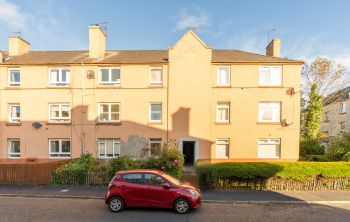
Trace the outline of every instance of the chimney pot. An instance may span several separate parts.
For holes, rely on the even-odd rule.
[[[100,26],[96,24],[97,25],[90,25],[89,28],[89,57],[92,58],[100,58],[104,56],[105,55],[106,43],[106,33],[102,30]]]
[[[9,56],[17,56],[25,54],[29,52],[30,48],[30,43],[21,38],[22,37],[16,36],[11,36],[8,38],[9,50]]]
[[[281,45],[281,40],[277,38],[274,38],[268,45],[266,48],[266,56],[279,57],[280,57]]]

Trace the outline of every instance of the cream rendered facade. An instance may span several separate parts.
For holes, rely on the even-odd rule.
[[[151,138],[159,138],[164,143],[174,143],[177,148],[184,151],[187,142],[191,142],[192,153],[194,160],[226,161],[296,161],[299,157],[300,89],[300,76],[302,61],[286,62],[282,59],[277,62],[267,60],[254,62],[221,62],[213,61],[213,50],[200,40],[196,34],[189,30],[168,52],[168,59],[163,62],[133,63],[103,63],[95,62],[36,64],[12,64],[10,59],[0,64],[0,159],[9,159],[9,139],[16,139],[20,141],[20,158],[28,158],[49,159],[49,139],[68,139],[70,143],[70,158],[77,158],[84,152],[89,152],[99,157],[100,151],[98,141],[105,138],[118,138],[120,143],[120,155],[129,155],[139,158],[143,149]],[[280,66],[282,70],[282,85],[275,87],[259,86],[259,70],[261,66]],[[259,102],[278,101],[281,105],[281,122],[259,123]],[[280,153],[278,158],[258,158],[258,141],[263,138],[276,138],[280,140]],[[108,123],[99,123],[99,103],[120,103],[120,122]],[[48,105],[58,103],[70,104],[71,116],[69,123],[50,123]],[[120,67],[120,86],[99,85],[99,74],[102,67]],[[70,86],[49,86],[49,69],[56,68],[70,68]],[[217,85],[217,71],[220,66],[230,67],[230,85],[221,87]],[[219,124],[216,119],[218,102],[229,103],[229,122]],[[150,105],[153,103],[161,104],[162,109],[161,122],[150,122]],[[162,85],[150,85],[150,70],[154,66],[162,69]],[[9,108],[11,104],[20,104],[20,123],[9,123]],[[228,152],[226,158],[217,158],[217,139],[228,139]],[[20,86],[8,86],[10,68],[18,68],[20,72]],[[38,128],[32,127],[35,121],[43,125]],[[95,78],[88,78],[87,72],[95,73]]]

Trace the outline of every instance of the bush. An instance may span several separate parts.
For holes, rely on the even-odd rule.
[[[53,173],[53,183],[58,184],[75,184],[80,185],[85,183],[85,179],[88,172],[91,171],[101,171],[105,170],[103,166],[101,166],[99,162],[92,156],[93,155],[88,153],[86,154],[82,154],[79,159],[73,160],[66,164],[60,167],[54,172]]]
[[[323,155],[324,153],[324,147],[320,145],[320,143],[319,139],[313,139],[305,138],[301,138],[300,141],[300,154],[301,156],[312,155]]]
[[[135,169],[140,168],[140,161],[136,161],[127,156],[121,156],[123,157],[118,157],[113,159],[109,161],[109,163],[107,167],[107,172],[111,179],[112,178],[113,178],[116,172],[123,170]]]
[[[219,180],[231,179],[234,178],[240,180],[244,180],[258,178],[262,178],[266,179],[271,178],[279,178],[287,180],[292,180],[305,182],[313,178],[319,177],[330,178],[341,178],[350,177],[350,163],[344,162],[289,162],[291,163],[284,162],[278,163],[218,163],[214,164],[206,163],[199,163],[196,170],[199,184],[202,189],[212,189]]]
[[[107,184],[114,176],[116,172],[123,170],[138,169],[138,168],[163,170],[168,173],[178,178],[181,178],[184,159],[180,151],[164,146],[159,156],[155,157],[150,157],[144,160],[134,160],[127,156],[118,157],[110,160],[107,167],[102,166],[91,154],[84,154],[78,159],[72,161],[58,168],[52,175],[54,184],[74,184],[78,185],[89,184],[95,184],[100,185],[108,180]]]
[[[350,143],[350,133],[344,133],[343,135],[338,138],[334,139],[330,144],[327,150],[327,154],[326,154],[329,160],[335,161],[339,161],[343,160],[345,161],[349,161]]]
[[[177,149],[169,148],[165,146],[162,150],[159,157],[151,157],[147,159],[141,163],[141,168],[150,169],[156,169],[163,170],[168,173],[174,176],[174,177],[181,178],[182,174],[182,171],[184,160],[183,154],[178,150]]]
[[[298,160],[303,161],[309,161],[322,162],[326,162],[328,161],[328,157],[325,155],[307,155],[303,156]]]

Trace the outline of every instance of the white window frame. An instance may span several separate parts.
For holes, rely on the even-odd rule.
[[[273,123],[277,122],[276,123],[281,121],[282,107],[282,103],[277,101],[262,101],[258,103],[258,122],[267,123],[271,122]],[[263,120],[262,115],[263,117],[263,113],[261,113],[262,111],[260,109],[262,104],[267,104],[269,106],[272,104],[279,104],[279,112],[278,119],[267,120]]]
[[[8,104],[9,114],[9,122],[12,123],[20,123],[21,121],[21,108],[19,103],[10,103],[12,104]],[[17,105],[20,109],[20,117],[12,117],[12,107],[17,107]]]
[[[120,122],[121,120],[121,106],[119,102],[115,102],[117,103],[98,103],[98,122],[104,123],[107,122],[107,123],[110,122]],[[101,109],[101,105],[108,105],[108,120],[101,120],[100,117]],[[112,113],[111,110],[112,110],[111,107],[113,105],[118,105],[119,107],[119,112],[115,112],[119,114],[119,120],[111,120]]]
[[[72,146],[71,141],[70,139],[58,138],[51,138],[47,141],[49,141],[49,159],[67,159],[71,158]],[[59,141],[59,152],[51,152],[51,141]],[[64,141],[69,141],[70,143],[70,152],[62,152],[62,142]],[[68,155],[69,153],[69,156],[59,156],[62,155]],[[59,155],[57,156],[51,156],[53,155]]]
[[[151,156],[151,144],[160,144],[160,148],[162,148],[163,141],[162,138],[149,138],[149,156]]]
[[[149,104],[149,122],[161,123],[162,122],[163,114],[162,115],[163,111],[163,106],[161,102],[153,102]],[[152,113],[158,113],[160,112],[160,120],[152,120]],[[156,111],[152,111],[152,105],[161,105],[161,111]]]
[[[71,122],[71,107],[69,103],[49,103],[48,106],[49,118],[49,122],[52,123],[67,123]],[[51,117],[51,108],[52,106],[56,106],[58,105],[59,107],[59,117]],[[67,117],[62,117],[62,106],[66,106],[68,105],[69,107],[69,116]]]
[[[230,121],[230,102],[217,102],[216,109],[216,122],[221,123],[229,123]],[[219,117],[219,108],[224,108],[228,109],[228,119],[226,120],[220,120]]]
[[[260,159],[280,159],[281,157],[281,139],[279,138],[259,138],[258,140],[258,144],[257,157]],[[260,152],[259,151],[260,145],[279,145],[279,150],[276,150],[276,156],[272,157],[262,157]],[[263,140],[265,140],[268,142],[264,143],[260,142]],[[278,143],[272,142],[275,140],[275,141],[277,140],[280,142]]]
[[[229,66],[217,66],[216,81],[216,85],[219,86],[230,86],[231,84],[231,67]],[[224,84],[221,84],[220,81],[220,77],[219,79],[220,73],[220,68],[228,68],[228,83]]]
[[[49,73],[48,71],[49,79],[49,85],[52,86],[63,86],[61,87],[69,86],[70,84],[70,77],[71,69],[69,68],[49,68]],[[51,71],[53,70],[58,70],[59,79],[57,83],[57,81],[52,81],[51,78]],[[69,71],[67,75],[66,73],[66,82],[63,82],[62,79],[62,70],[67,70]]]
[[[215,149],[215,155],[216,159],[228,159],[229,157],[230,143],[230,139],[228,138],[218,138],[217,140],[216,138]],[[217,150],[218,146],[216,145],[227,145],[228,147],[227,152],[225,157],[218,157]],[[226,144],[219,144],[220,141],[224,142]]]
[[[7,145],[8,151],[8,158],[13,159],[17,159],[21,157],[21,153],[19,150],[19,153],[15,152],[11,152],[12,144],[11,142],[18,141],[20,144],[20,139],[11,138],[6,141],[8,141]],[[20,146],[21,148],[21,143]]]
[[[150,67],[149,72],[149,84],[152,86],[158,86],[163,84],[163,67]],[[161,70],[161,75],[160,80],[161,78],[160,82],[152,82],[152,70]]]
[[[341,110],[341,114],[345,114],[346,112],[347,106],[346,102],[341,102],[340,105]]]
[[[118,138],[99,138],[98,141],[98,158],[101,159],[111,159],[120,156],[120,150],[121,146],[120,139]],[[107,140],[112,140],[112,149],[113,153],[111,157],[109,155],[108,157],[106,151],[107,149]],[[105,149],[104,155],[101,156],[102,153],[101,152],[100,145],[103,144],[104,144],[105,148],[104,151]],[[116,153],[116,149],[115,144],[119,144],[119,146]]]
[[[282,70],[283,72],[282,66],[260,66],[259,69],[259,86],[282,86],[283,79],[283,75]],[[277,69],[275,68],[279,69],[279,82],[270,81],[273,79],[271,74],[273,69]],[[262,77],[262,70],[264,69],[268,69],[269,71],[269,81],[265,82]]]
[[[8,85],[11,87],[19,87],[21,84],[21,69],[19,68],[8,68]],[[20,74],[19,73],[20,77],[20,81],[18,82],[11,82],[11,71],[13,71],[14,70],[18,70]]]
[[[106,86],[111,85],[120,85],[121,83],[121,68],[119,67],[99,67],[99,77],[97,78],[99,78],[98,82],[99,80],[99,85],[105,85],[103,86],[108,85]],[[112,69],[118,69],[120,74],[119,76],[119,80],[113,81],[112,80]],[[109,80],[107,81],[102,81],[102,75],[101,70],[103,69],[108,69],[109,76],[108,74]]]

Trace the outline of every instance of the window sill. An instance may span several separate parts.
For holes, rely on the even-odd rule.
[[[47,122],[46,125],[71,125],[71,122],[66,122],[62,123],[56,122]]]
[[[153,85],[148,85],[148,88],[164,88],[163,84],[155,84]]]
[[[96,122],[96,125],[122,125],[122,123],[120,122]]]
[[[148,122],[147,125],[161,125],[164,123],[160,122]]]
[[[20,122],[6,122],[5,125],[8,126],[19,126],[23,124]]]
[[[6,86],[5,89],[13,90],[20,89],[21,89],[21,86]]]
[[[113,85],[99,85],[95,88],[100,89],[117,89],[121,88],[121,85],[120,84],[117,84]]]
[[[229,122],[216,122],[213,124],[218,125],[231,125],[231,123]]]
[[[230,85],[226,85],[228,86],[214,86],[211,88],[232,88],[232,86]]]
[[[52,86],[45,87],[48,89],[68,89],[72,86],[69,85],[61,86],[56,86],[52,85]]]
[[[282,125],[281,122],[257,122],[258,125]]]
[[[284,86],[282,85],[276,86],[262,85],[257,86],[260,88],[284,88]]]

